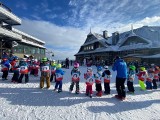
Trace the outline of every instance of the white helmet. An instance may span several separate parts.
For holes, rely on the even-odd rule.
[[[108,69],[109,67],[105,65],[104,68],[104,69]]]
[[[36,59],[33,61],[37,62],[39,60]]]
[[[92,71],[92,69],[93,68],[89,67],[88,66],[87,71]]]

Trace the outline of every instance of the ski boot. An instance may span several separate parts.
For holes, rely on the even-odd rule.
[[[92,98],[92,94],[90,94],[90,98]]]
[[[79,90],[78,90],[74,93],[79,94]]]
[[[58,90],[58,93],[62,92],[62,90]]]
[[[101,97],[102,95],[102,91],[99,91],[96,95],[96,96]]]

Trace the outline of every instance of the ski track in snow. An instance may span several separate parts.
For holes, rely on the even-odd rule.
[[[82,75],[86,72],[86,67],[80,67],[81,73],[80,94],[70,93],[69,90],[71,75],[70,74],[72,66],[70,69],[63,69],[65,72],[63,83],[63,92],[59,93],[57,91],[53,91],[55,83],[52,82],[50,89],[39,89],[39,77],[35,77],[30,74],[30,79],[29,83],[25,84],[24,83],[20,84],[15,84],[10,82],[12,75],[10,72],[8,79],[10,80],[2,81],[0,78],[0,105],[1,103],[0,110],[0,120],[138,120],[142,119],[147,120],[160,120],[160,113],[159,115],[160,107],[160,87],[156,90],[146,91],[140,91],[137,78],[135,81],[135,90],[136,90],[134,95],[127,94],[127,100],[123,101],[118,100],[113,96],[116,94],[115,81],[116,72],[112,72],[111,91],[111,95],[104,95],[101,97],[96,97],[95,85],[93,85],[94,94],[92,99],[85,95],[85,82]],[[96,67],[93,67],[94,73],[96,72]],[[104,88],[102,83],[103,90]],[[75,85],[74,88],[75,91]]]

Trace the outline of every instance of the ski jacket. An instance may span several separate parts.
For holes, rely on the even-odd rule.
[[[102,79],[102,71],[98,71],[96,72],[98,73],[94,74],[95,82],[96,84],[100,84]]]
[[[93,72],[88,72],[84,74],[84,78],[86,79],[86,85],[93,85],[94,81],[93,76]]]
[[[75,71],[74,67],[71,71],[72,80],[73,82],[77,82],[80,81],[80,77],[81,73],[79,69],[76,69]]]
[[[138,78],[138,80],[144,81],[148,78],[148,74],[146,70],[145,71],[141,71],[137,74]]]
[[[60,67],[58,70],[57,68],[55,72],[56,80],[57,81],[62,81],[63,79],[64,72]]]
[[[102,74],[102,77],[104,77],[104,83],[110,83],[111,78],[112,76],[110,71],[109,70],[105,70]]]
[[[5,60],[7,61],[2,61],[1,63],[2,67],[2,71],[8,71],[10,69],[11,65],[9,62],[9,60]]]
[[[114,64],[112,68],[113,71],[117,71],[117,76],[115,77],[120,78],[127,78],[127,67],[126,62],[122,59],[117,59]]]
[[[159,70],[155,70],[153,74],[153,79],[157,79],[155,80],[159,79],[160,70],[159,72]]]
[[[135,78],[135,70],[129,70],[128,75],[128,81],[133,82]]]

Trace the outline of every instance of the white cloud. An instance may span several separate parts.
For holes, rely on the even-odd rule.
[[[74,56],[73,55],[77,53],[81,45],[84,43],[86,35],[85,30],[79,29],[80,28],[66,27],[61,27],[49,22],[44,21],[40,21],[25,19],[23,19],[22,25],[19,27],[17,28],[25,32],[42,40],[46,42],[46,47],[53,50],[55,53],[55,57],[58,57],[59,55],[59,59],[65,59],[65,58],[70,56],[73,60]]]
[[[27,4],[27,3],[20,1],[22,2],[18,1],[16,4],[16,7],[22,9],[27,10],[28,9]]]
[[[54,52],[55,56],[54,59],[64,59],[67,57],[71,57],[69,58],[74,59],[74,53],[75,55],[78,51],[81,45],[84,43],[88,33],[89,33],[89,25],[80,29],[81,28],[68,27],[62,26],[58,26],[52,23],[44,21],[32,20],[27,19],[23,19],[23,21],[21,26],[19,29],[40,39],[46,42],[46,47]],[[111,36],[111,33],[116,31],[123,32],[131,29],[131,24],[133,24],[134,28],[142,27],[144,25],[156,25],[160,20],[160,16],[154,16],[156,17],[149,18],[145,18],[139,21],[137,21],[134,23],[124,24],[120,23],[114,24],[118,27],[115,27],[109,26],[107,30]],[[94,32],[102,34],[102,30],[106,30],[103,23],[101,24],[97,24],[93,26],[92,27],[92,32]]]
[[[74,58],[73,55],[77,53],[80,47],[84,42],[87,36],[86,36],[89,32],[90,26],[93,32],[102,34],[103,29],[109,31],[109,35],[116,31],[122,32],[127,31],[131,29],[131,24],[133,24],[134,29],[140,27],[144,25],[159,25],[160,18],[160,14],[157,16],[159,8],[155,6],[160,3],[160,1],[153,0],[153,3],[148,0],[144,1],[133,0],[135,1],[125,0],[120,0],[122,1],[116,0],[112,1],[104,0],[99,1],[95,0],[79,0],[81,1],[74,0],[70,0],[69,5],[72,9],[69,10],[58,16],[55,12],[52,16],[52,14],[47,14],[47,17],[53,19],[59,17],[69,23],[69,25],[63,26],[59,26],[54,24],[50,22],[44,21],[36,14],[31,16],[39,20],[22,19],[24,20],[20,29],[40,39],[45,41],[47,48],[52,49],[55,54],[55,59],[64,59],[67,57]],[[46,12],[50,12],[50,10],[47,3],[39,4],[40,5],[35,6],[35,10],[37,10],[42,7],[42,8],[46,9]],[[60,9],[62,8],[56,5],[55,9]],[[157,11],[152,11],[153,7]],[[67,14],[70,13],[72,14]]]

